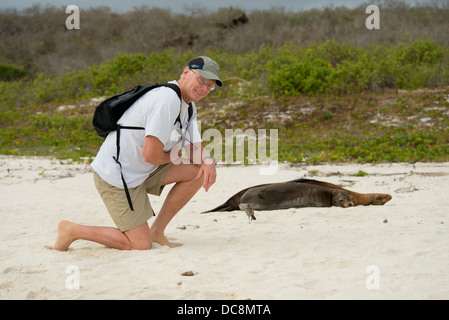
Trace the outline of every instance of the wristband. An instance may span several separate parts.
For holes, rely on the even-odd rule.
[[[209,157],[205,157],[203,161],[203,162],[207,159],[211,159],[215,165],[217,164],[217,160],[213,157],[211,156],[207,156]]]

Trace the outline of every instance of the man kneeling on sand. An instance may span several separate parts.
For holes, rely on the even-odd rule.
[[[185,206],[202,186],[207,192],[216,180],[215,160],[204,151],[196,120],[196,108],[195,103],[207,96],[217,86],[223,86],[219,76],[219,65],[208,57],[201,56],[194,59],[185,67],[179,80],[170,82],[179,86],[182,98],[181,103],[175,91],[167,87],[156,88],[145,94],[130,107],[117,122],[118,124],[145,128],[145,130],[120,130],[120,164],[113,158],[117,155],[116,131],[109,133],[92,164],[96,188],[104,202],[108,211],[117,227],[86,226],[67,221],[60,221],[54,249],[65,252],[75,240],[85,240],[97,242],[111,248],[127,250],[143,250],[151,248],[153,242],[166,246],[173,247],[178,245],[169,242],[164,233],[165,229],[174,216]],[[168,194],[159,212],[150,227],[147,222],[154,214],[147,194],[160,195],[165,185],[175,184]],[[179,140],[173,141],[173,132],[178,132],[183,128],[187,128],[185,135],[189,137],[189,143],[185,148],[190,159],[173,159],[173,155],[180,156]],[[129,189],[129,201],[124,189],[122,173]],[[192,119],[189,119],[189,102],[193,107]]]

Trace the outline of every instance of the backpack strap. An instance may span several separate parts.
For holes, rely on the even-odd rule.
[[[187,129],[186,127],[186,130],[183,130],[181,121],[180,120],[180,116],[179,114],[177,121],[181,122],[180,123],[181,131],[181,142],[182,140],[181,148],[184,148],[186,140],[188,140],[186,137],[185,132]],[[187,128],[192,118],[193,112],[193,107],[192,103],[189,103],[188,111]]]
[[[189,103],[188,114],[188,121],[189,123],[192,118],[193,114],[193,107],[192,103]]]
[[[119,160],[120,148],[120,130],[121,128],[130,129],[132,128],[141,130],[143,128],[135,127],[122,127],[119,125],[117,126],[116,135],[116,146],[117,150],[116,157],[114,155],[113,158],[120,168],[121,177],[123,184],[125,192],[131,211],[135,211],[134,210],[131,197],[125,180],[123,175],[122,166]]]

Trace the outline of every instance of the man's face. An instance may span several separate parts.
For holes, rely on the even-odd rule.
[[[201,76],[197,70],[187,68],[184,71],[185,80],[183,88],[183,97],[186,102],[192,101],[197,102],[209,94],[215,87],[215,80],[207,79]]]

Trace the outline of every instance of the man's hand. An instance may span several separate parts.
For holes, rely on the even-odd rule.
[[[213,160],[209,158],[205,159],[201,166],[197,176],[195,179],[200,179],[203,175],[203,188],[205,189],[206,193],[212,185],[216,182],[216,169],[215,164]]]

